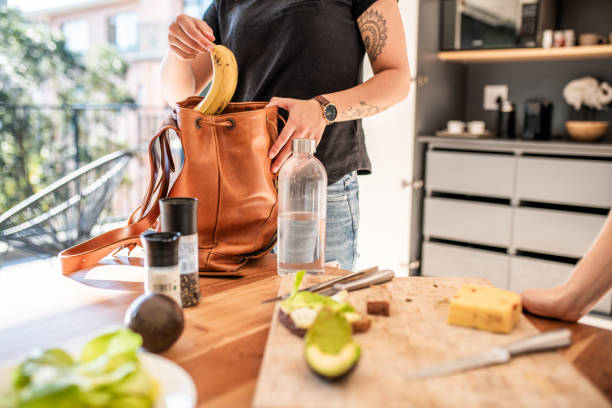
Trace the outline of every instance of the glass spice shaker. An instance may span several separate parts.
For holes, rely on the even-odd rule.
[[[178,246],[180,273],[180,288],[182,303],[183,307],[190,307],[199,304],[201,296],[201,291],[199,285],[199,280],[197,218],[197,210],[198,200],[195,198],[167,198],[159,201],[161,230],[169,232],[172,231],[181,233]]]
[[[178,263],[178,247],[180,234],[175,232],[161,232],[149,231],[141,234],[141,241],[145,250],[145,293],[160,293],[168,296],[175,300],[179,306],[181,306],[180,285],[180,271]]]

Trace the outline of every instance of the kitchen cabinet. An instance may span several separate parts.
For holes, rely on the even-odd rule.
[[[550,203],[609,208],[612,201],[612,162],[605,159],[597,160],[588,157],[584,159],[579,156],[570,156],[566,158],[526,157],[519,157],[517,161],[517,195],[518,199]]]
[[[425,201],[423,233],[425,237],[434,237],[500,247],[508,247],[510,243],[512,222],[512,210],[511,206],[451,199],[427,197]]]
[[[476,153],[429,150],[427,156],[426,179],[430,189],[439,190],[449,192],[497,197],[511,197],[513,192],[514,162],[512,157],[483,153]],[[482,172],[485,167],[488,171]]]
[[[498,287],[519,291],[532,287],[551,287],[562,283],[569,275],[578,259],[584,255],[602,227],[612,203],[612,146],[601,145],[594,151],[593,146],[564,143],[549,144],[520,141],[495,140],[481,141],[425,137],[420,137],[417,142],[423,147],[424,173],[422,227],[420,231],[413,230],[413,238],[422,241],[422,251],[419,258],[420,274],[427,276],[471,276],[487,278]],[[612,310],[612,301],[609,293],[593,310],[599,313],[610,314]]]
[[[591,75],[610,82],[612,58],[608,47],[578,47],[560,50],[491,50],[440,52],[441,0],[420,0],[419,7],[419,24],[416,81],[416,142],[412,156],[412,178],[405,186],[412,186],[409,268],[412,275],[485,277],[499,287],[516,290],[557,285],[566,279],[576,263],[586,252],[601,228],[612,205],[612,132],[608,132],[603,143],[580,143],[557,139],[565,133],[565,120],[575,119],[563,99],[561,90],[566,83],[580,76]],[[522,133],[526,99],[543,96],[554,103],[552,131],[557,140],[543,141],[528,141],[509,139],[453,139],[430,136],[445,128],[448,120],[484,120],[488,129],[495,129],[496,112],[483,109],[483,87],[496,84],[508,84],[509,99],[516,104],[516,129]],[[595,10],[612,7],[593,0],[586,0],[578,4],[565,1],[557,24],[583,33],[605,24]],[[598,313],[612,314],[609,294],[593,310]],[[595,120],[612,120],[609,110],[597,113]],[[581,15],[599,23],[586,28]],[[586,59],[587,55],[601,59]]]
[[[529,251],[561,256],[580,258],[584,255],[596,237],[605,221],[606,216],[600,215],[547,209],[529,208],[519,207],[514,210],[513,241],[515,247],[519,250]]]
[[[422,270],[424,276],[441,277],[451,276],[456,277],[478,277],[488,279],[495,286],[501,288],[507,288],[509,283],[509,265],[510,259],[505,254],[478,249],[460,246],[448,245],[440,243],[426,241],[423,245]]]

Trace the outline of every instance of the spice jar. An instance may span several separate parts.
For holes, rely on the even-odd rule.
[[[197,208],[198,200],[194,198],[168,198],[160,200],[160,212],[161,230],[165,232],[180,232],[180,237],[178,246],[180,274],[180,288],[182,303],[183,307],[195,306],[200,302],[201,292],[199,285],[199,280],[197,218]]]
[[[160,232],[150,231],[142,234],[140,238],[146,253],[145,262],[145,293],[158,293],[166,295],[175,300],[179,306],[181,306],[180,283],[180,272],[178,262],[178,255],[179,233],[171,232]]]

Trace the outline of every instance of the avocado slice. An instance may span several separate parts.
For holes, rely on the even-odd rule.
[[[310,369],[315,373],[325,379],[332,381],[341,379],[351,372],[356,365],[361,355],[361,346],[352,340],[352,330],[350,324],[342,314],[329,308],[323,308],[319,313],[315,321],[306,334],[305,345],[305,359]]]
[[[345,314],[351,324],[364,318],[362,317],[350,303],[345,301],[346,291],[340,292],[332,297],[310,292],[303,291],[299,292],[299,287],[303,278],[305,271],[298,271],[295,277],[291,294],[286,300],[280,302],[278,314],[279,320],[288,330],[299,337],[303,337],[311,326],[315,317],[321,309],[327,308],[339,313]],[[364,331],[369,328],[369,323],[367,326]]]

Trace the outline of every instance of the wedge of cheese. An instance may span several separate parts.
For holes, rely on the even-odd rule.
[[[467,284],[462,287],[455,293],[450,302],[448,318],[448,323],[454,325],[469,327],[493,332],[504,333],[510,333],[519,321],[522,310],[520,296],[516,293],[488,286],[481,285]]]

